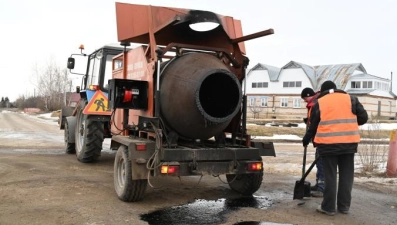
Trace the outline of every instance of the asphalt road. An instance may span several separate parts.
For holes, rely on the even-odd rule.
[[[339,214],[332,217],[317,213],[315,209],[321,202],[321,198],[310,198],[304,199],[305,204],[298,206],[299,201],[292,199],[295,181],[299,179],[301,170],[302,146],[293,144],[275,144],[277,157],[265,157],[265,174],[262,186],[251,199],[243,199],[237,194],[230,190],[224,180],[213,177],[154,178],[150,181],[153,187],[148,186],[144,200],[140,202],[126,203],[118,199],[113,188],[113,162],[115,154],[108,150],[103,151],[99,162],[92,164],[84,164],[77,161],[75,155],[64,154],[63,146],[63,133],[55,123],[18,113],[0,113],[0,225],[15,224],[80,224],[84,225],[127,224],[229,224],[304,224],[397,224],[397,184],[391,179],[385,185],[368,182],[356,183],[353,190],[351,213],[347,215]],[[313,160],[314,150],[310,148],[308,161]],[[313,181],[315,174],[311,174],[308,179]]]

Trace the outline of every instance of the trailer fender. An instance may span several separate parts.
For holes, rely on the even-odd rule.
[[[155,142],[151,140],[139,139],[131,139],[130,137],[121,135],[112,135],[111,147],[112,149],[119,148],[124,145],[127,149],[127,154],[128,160],[131,164],[132,174],[131,173],[132,180],[138,180],[147,179],[148,174],[149,170],[147,167],[148,161],[149,159],[154,158],[155,150]],[[144,145],[144,149],[137,149],[137,146],[141,146]]]
[[[142,152],[136,150],[136,144],[134,143],[135,144],[130,144],[128,147],[128,157],[131,162],[132,174],[132,180],[136,180],[147,179],[148,173],[149,171],[147,167],[147,162],[150,157],[149,153],[153,152],[148,149],[146,151]]]
[[[72,116],[70,116],[65,118],[66,122],[67,123],[68,123],[69,130],[68,135],[67,133],[69,140],[68,138],[70,144],[71,143],[75,143],[75,137],[76,121],[76,117]]]
[[[147,179],[149,171],[147,167],[148,161],[152,156],[155,152],[155,143],[152,141],[148,141],[146,142],[140,142],[130,143],[128,146],[128,157],[131,161],[132,175],[132,179],[134,180]],[[141,151],[137,150],[137,145],[139,145],[140,144],[145,144],[146,148],[146,150],[145,151]]]
[[[74,109],[74,107],[66,106],[62,108],[59,116],[58,123],[60,127],[61,131],[62,130],[66,127],[64,127],[66,121],[66,117],[72,116]]]
[[[146,166],[146,163],[142,164],[140,164],[136,161],[139,159],[133,159],[132,161],[131,159],[132,176],[132,180],[138,180],[147,179],[148,173],[149,171]]]

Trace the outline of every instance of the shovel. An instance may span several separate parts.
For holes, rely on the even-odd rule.
[[[303,174],[301,179],[297,181],[296,181],[294,189],[293,199],[302,199],[305,197],[310,197],[310,182],[305,181],[305,179],[311,171],[318,159],[317,157],[310,166],[308,170],[304,173],[304,168],[303,171],[304,174]],[[306,163],[304,160],[304,164],[303,168],[305,167],[305,163]],[[306,146],[305,148],[305,153],[306,155]],[[305,155],[304,157],[304,159],[306,159]]]

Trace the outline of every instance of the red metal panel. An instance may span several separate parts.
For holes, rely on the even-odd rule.
[[[142,5],[137,5],[122,3],[116,3],[116,16],[117,26],[118,40],[120,41],[128,39],[132,37],[143,35],[148,33],[150,24],[149,25],[149,21],[148,6]],[[149,42],[147,40],[146,44]]]
[[[153,31],[157,31],[171,22],[178,16],[182,19],[191,9],[174,8],[145,5],[141,5],[121,3],[116,3],[116,12],[118,36],[118,41],[124,41],[128,40],[134,42],[146,44],[149,43],[149,38],[148,34],[151,26]],[[221,15],[217,14],[221,21],[223,28],[230,39],[241,37],[242,33],[241,22],[238,20],[234,20],[233,17]],[[152,24],[150,24],[150,16],[152,16]],[[177,34],[169,34],[172,35],[179,35]]]

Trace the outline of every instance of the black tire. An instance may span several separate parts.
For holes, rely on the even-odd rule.
[[[102,147],[104,138],[104,125],[102,122],[93,120],[88,116],[83,114],[84,107],[86,106],[86,102],[82,101],[80,104],[77,114],[76,130],[75,135],[75,146],[77,159],[81,162],[86,163],[93,162],[97,161],[101,154]]]
[[[69,125],[67,121],[65,119],[64,132],[65,149],[65,153],[69,154],[73,154],[76,153],[75,147],[75,143],[70,143],[69,137],[71,136],[70,132],[74,133],[76,131],[69,129]]]
[[[128,157],[128,152],[126,146],[120,146],[117,152],[115,157],[114,168],[114,187],[117,195],[122,201],[129,202],[134,202],[142,200],[144,196],[146,190],[147,184],[147,180],[144,179],[140,180],[132,180],[132,172],[131,161]]]
[[[231,174],[227,174],[226,177],[229,185],[231,189],[241,194],[246,195],[251,195],[257,191],[260,187],[262,183],[263,177],[263,171],[259,173],[247,174],[237,174],[239,175]]]

